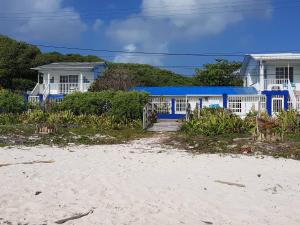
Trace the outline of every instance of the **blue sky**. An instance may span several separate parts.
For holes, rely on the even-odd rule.
[[[92,0],[87,1],[69,0],[0,0],[1,5],[0,12],[0,33],[31,43],[86,48],[134,51],[159,52],[210,53],[255,52],[300,50],[300,31],[299,27],[300,15],[300,1],[296,0],[174,0],[112,0],[108,1]],[[74,50],[68,51],[59,49],[64,53],[68,52],[86,54],[94,54],[110,61],[123,62],[145,63],[164,66],[201,66],[206,63],[213,62],[215,57],[202,57],[148,56],[133,54],[127,54],[92,52]],[[193,68],[186,69],[171,69],[184,74],[193,74]],[[42,48],[43,51],[52,51],[56,49]],[[234,57],[227,57],[227,59],[243,59]]]

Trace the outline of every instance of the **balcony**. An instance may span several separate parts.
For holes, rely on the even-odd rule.
[[[289,83],[291,82],[287,79],[265,79],[264,82],[264,90],[289,90],[289,85],[291,85],[291,88],[294,89],[296,88],[295,84]]]

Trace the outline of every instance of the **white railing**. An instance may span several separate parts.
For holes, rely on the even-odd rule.
[[[43,101],[45,101],[50,93],[50,85],[46,85],[48,84],[44,85],[44,90],[42,94],[43,96]]]
[[[28,102],[34,104],[39,104],[40,102],[40,97],[38,96],[34,96],[30,95],[28,98]]]
[[[288,85],[290,81],[287,79],[265,79],[264,82],[264,90],[288,90]]]
[[[37,96],[39,94],[40,90],[40,85],[38,82],[30,94],[32,96]]]
[[[58,85],[58,89],[57,89],[59,94],[69,94],[75,92],[80,91],[80,83],[59,83]]]
[[[290,99],[292,103],[292,108],[295,109],[296,109],[297,105],[297,100],[293,89],[291,83],[289,79],[288,81],[288,88]]]

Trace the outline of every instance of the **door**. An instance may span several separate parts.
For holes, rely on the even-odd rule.
[[[281,97],[275,96],[277,97],[273,97],[272,100],[272,114],[276,114],[282,111],[283,109],[284,111],[284,101],[283,97]]]
[[[61,94],[66,94],[71,93],[78,90],[79,86],[79,76],[77,75],[61,75],[60,78],[59,90]]]
[[[186,114],[187,103],[187,99],[185,98],[176,98],[175,101],[175,114]]]

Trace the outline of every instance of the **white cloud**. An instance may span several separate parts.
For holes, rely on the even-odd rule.
[[[86,24],[81,19],[79,13],[70,7],[63,7],[63,0],[2,0],[1,3],[0,13],[6,16],[6,19],[0,21],[0,29],[2,33],[18,38],[32,41],[33,40],[43,41],[47,42],[64,43],[76,41],[80,39],[81,35],[87,28]]]
[[[224,31],[230,26],[239,22],[249,17],[256,17],[261,16],[265,17],[270,16],[272,8],[270,0],[251,0],[240,2],[233,0],[147,0],[143,0],[140,14],[133,15],[126,20],[120,21],[113,21],[107,31],[108,36],[116,41],[122,46],[126,46],[130,44],[137,46],[137,49],[141,51],[168,51],[168,47],[175,41],[194,41],[206,36],[216,35]],[[157,61],[149,58],[152,57],[142,57],[140,56],[135,58],[131,57],[127,60],[133,61],[133,59],[146,62]],[[120,60],[119,55],[115,60]],[[126,57],[121,57],[123,61]]]
[[[156,65],[160,64],[161,60],[162,60],[162,56],[156,56],[151,55],[140,57],[142,56],[137,54],[131,53],[133,54],[124,53],[120,53],[122,54],[118,54],[114,59],[115,62],[124,63],[132,63],[147,64],[151,64]],[[133,52],[138,50],[138,47],[134,44],[129,44],[125,46],[124,47],[124,51],[129,52]],[[167,50],[163,47],[165,46],[157,46],[157,49],[159,49],[162,51]]]
[[[100,19],[96,19],[93,26],[93,30],[96,32],[99,31],[103,24],[103,21]]]

